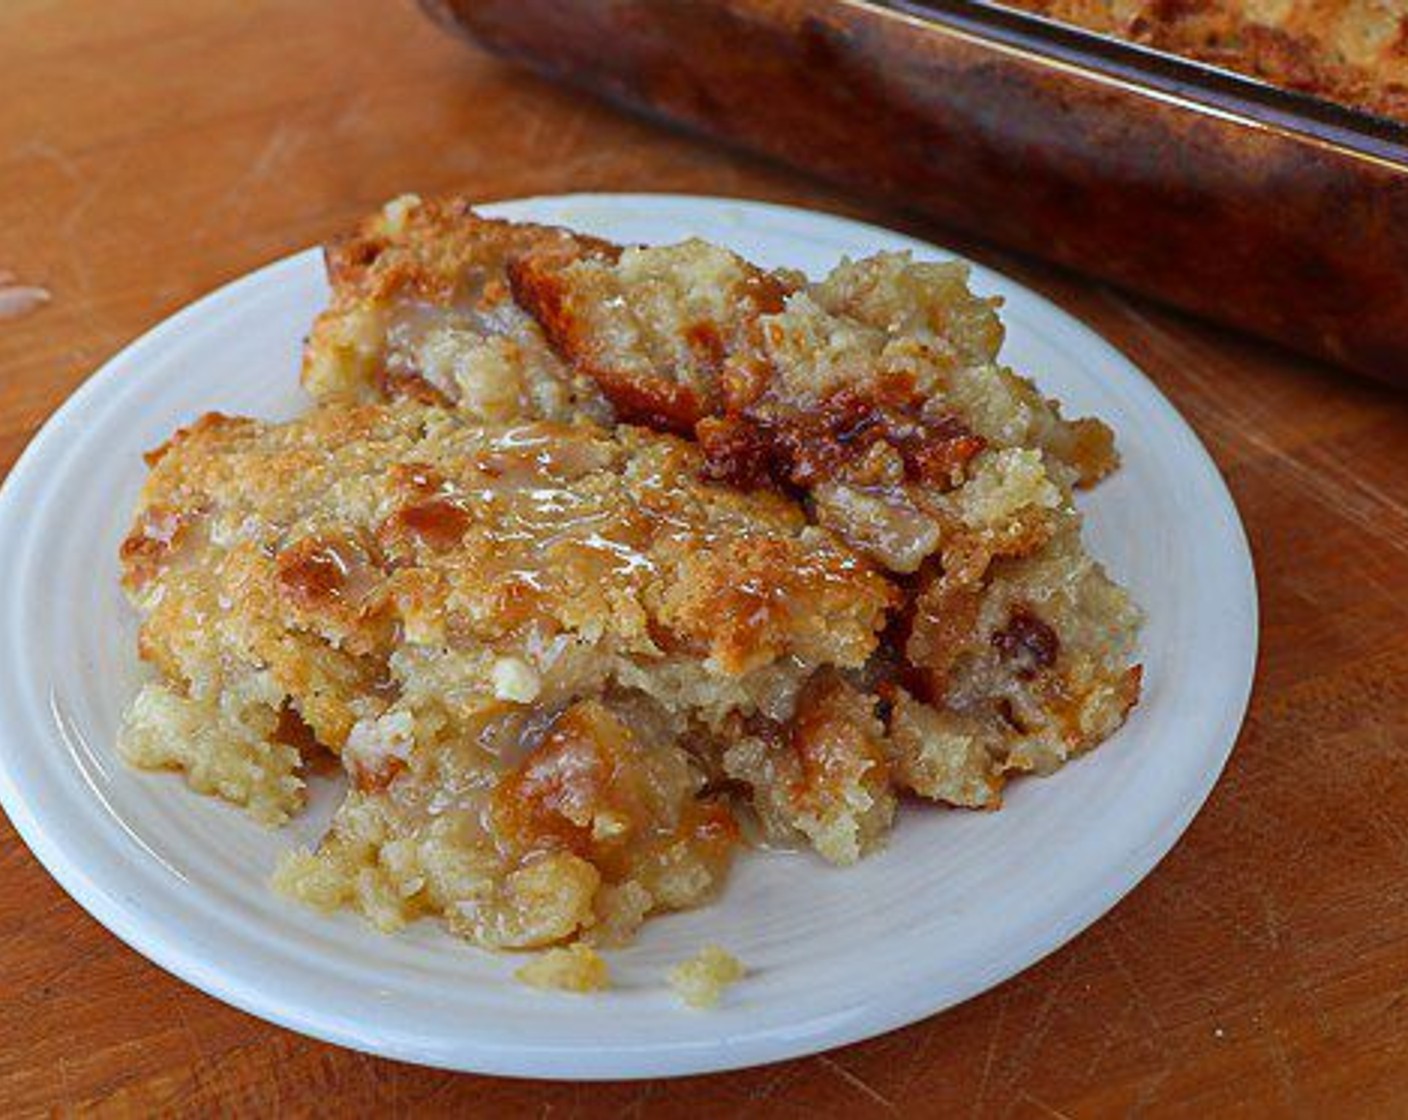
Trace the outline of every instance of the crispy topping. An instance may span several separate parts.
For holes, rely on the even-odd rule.
[[[661,381],[645,381],[608,369],[599,369],[594,373],[597,383],[614,407],[620,421],[676,434],[690,434],[701,417],[703,409],[694,391],[687,386]]]
[[[1257,4],[1242,0],[1004,0],[1007,4],[1165,51],[1251,75],[1286,88],[1304,92],[1408,121],[1408,15],[1399,3],[1326,0]]]
[[[325,610],[337,604],[357,609],[383,576],[361,545],[349,537],[339,535],[327,537],[308,537],[281,551],[276,560],[277,583],[282,594],[295,605],[311,611]]]
[[[707,419],[700,424],[696,433],[706,458],[705,477],[752,488],[768,480],[806,490],[837,477],[862,463],[879,446],[889,447],[898,453],[906,479],[947,488],[959,482],[965,465],[987,445],[954,414],[927,420],[912,405],[875,401],[850,388],[831,395],[817,410],[782,415],[779,419],[759,418],[745,413]]]
[[[448,550],[459,543],[470,523],[470,517],[463,505],[448,497],[438,497],[405,506],[395,512],[382,527],[378,535],[392,541],[409,537],[419,541],[432,550]]]

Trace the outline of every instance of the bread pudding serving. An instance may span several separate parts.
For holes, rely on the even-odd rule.
[[[277,889],[320,908],[352,907],[385,931],[431,914],[472,943],[493,949],[575,948],[542,974],[583,963],[557,987],[601,987],[592,947],[626,944],[650,915],[702,905],[722,890],[732,860],[758,842],[810,848],[832,864],[851,864],[884,843],[901,800],[995,810],[1011,777],[1050,772],[1115,732],[1139,698],[1135,607],[1086,552],[1072,495],[1117,467],[1111,432],[1096,419],[1072,420],[997,358],[1003,334],[995,303],[969,291],[965,266],[888,254],[840,263],[822,280],[762,268],[700,240],[658,248],[622,247],[559,229],[482,219],[464,201],[403,198],[327,250],[332,303],[311,328],[302,376],[314,403],[291,423],[206,415],[148,456],[152,468],[122,553],[124,587],[142,616],[140,655],[157,670],[129,710],[120,749],[135,766],[183,771],[188,783],[276,826],[301,811],[309,771],[335,759],[347,776],[346,798],[314,851],[290,851],[274,874]]]

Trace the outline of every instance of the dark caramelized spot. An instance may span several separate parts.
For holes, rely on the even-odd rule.
[[[726,355],[726,348],[716,325],[708,321],[699,321],[687,327],[684,332],[685,341],[695,359],[710,370],[716,373],[722,368]]]
[[[383,530],[398,537],[408,535],[434,551],[446,551],[460,544],[470,521],[469,513],[452,499],[445,497],[437,497],[402,507],[391,516]]]
[[[367,793],[376,793],[385,791],[399,775],[407,769],[407,763],[401,758],[393,755],[378,759],[374,765],[368,765],[359,761],[350,766],[350,777],[353,784],[359,791]]]
[[[280,552],[276,561],[276,579],[280,592],[296,606],[313,611],[325,610],[340,604],[356,609],[383,576],[363,547],[353,540],[342,536],[316,537],[304,538]]]
[[[311,727],[291,704],[286,702],[279,710],[277,723],[273,736],[275,741],[294,747],[302,754],[321,749]]]
[[[747,490],[771,484],[777,480],[777,458],[773,441],[761,426],[738,415],[703,419],[696,428],[696,438],[704,454],[703,477]]]
[[[783,748],[787,743],[787,729],[785,725],[758,712],[752,712],[742,719],[742,733],[748,737],[760,739],[775,748]]]
[[[306,772],[322,775],[331,775],[342,772],[336,755],[319,743],[312,728],[293,705],[287,701],[279,708],[278,719],[272,738],[277,742],[293,747],[299,753],[302,766]]]
[[[418,543],[433,551],[444,551],[457,547],[462,541],[471,519],[467,509],[450,494],[452,489],[440,471],[426,464],[413,461],[394,465],[389,474],[394,491],[405,500],[378,528],[376,536],[379,545],[398,563],[404,563],[409,558],[403,545]]]
[[[653,615],[649,615],[646,620],[647,633],[652,643],[663,653],[670,655],[684,654],[700,657],[707,655],[708,647],[706,643],[670,628]]]
[[[1033,677],[1038,670],[1050,668],[1055,662],[1060,650],[1060,642],[1054,630],[1029,609],[1021,606],[1013,608],[1006,626],[992,635],[992,644],[1003,658],[1020,663],[1019,676]]]
[[[921,437],[912,444],[901,444],[899,449],[904,457],[907,472],[911,477],[935,484],[952,485],[971,459],[986,447],[986,440],[972,432],[956,416],[946,416],[936,422],[924,425]]]
[[[1001,718],[1015,731],[1019,734],[1027,734],[1027,729],[1017,716],[1013,705],[1010,699],[1004,697],[996,703],[996,709]]]
[[[451,403],[444,393],[432,385],[420,374],[408,372],[395,372],[383,369],[378,374],[378,390],[388,399],[409,399],[423,404],[441,407],[449,407]]]
[[[745,298],[750,302],[758,315],[771,315],[782,311],[792,287],[773,273],[757,272],[748,275],[743,284]]]
[[[310,604],[325,601],[337,595],[343,586],[345,574],[341,566],[331,554],[325,551],[306,551],[286,552],[280,555],[278,565],[278,578],[281,589],[292,598]]]
[[[539,602],[542,594],[532,577],[524,573],[511,573],[498,583],[494,592],[497,613],[501,615],[506,624],[515,625],[525,622],[539,609]]]
[[[751,799],[752,787],[748,782],[735,778],[724,776],[719,776],[706,782],[696,795],[697,801],[724,801],[732,799],[745,804]]]
[[[959,481],[963,468],[987,443],[954,415],[925,419],[910,385],[898,380],[866,393],[847,388],[836,392],[813,411],[771,417],[746,411],[701,421],[695,432],[705,456],[705,477],[744,487],[756,487],[769,481],[805,489],[839,476],[878,445],[888,445],[901,458],[906,478],[948,488]]]

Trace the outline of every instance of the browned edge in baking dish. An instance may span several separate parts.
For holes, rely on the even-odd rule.
[[[1251,124],[1295,133],[1342,148],[1350,154],[1408,165],[1408,125],[1300,91],[1282,88],[1257,78],[1010,7],[993,0],[896,0],[879,5],[923,21],[943,20],[956,31],[966,31],[983,40],[1056,63],[1062,62],[1094,79],[1128,84],[1134,88],[1187,101],[1211,112],[1224,113]]]
[[[901,204],[911,211],[1384,379],[1408,383],[1408,129],[1209,67],[1019,13],[953,0],[884,4],[852,0],[587,0],[567,6],[544,0],[423,0],[432,12],[490,49],[635,109],[753,149]]]

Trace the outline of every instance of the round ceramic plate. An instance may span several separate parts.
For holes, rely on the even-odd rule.
[[[1185,829],[1224,765],[1244,712],[1255,662],[1256,598],[1248,549],[1234,506],[1212,461],[1168,402],[1122,355],[1056,307],[999,274],[975,268],[974,287],[1006,297],[1006,360],[1064,401],[1070,414],[1097,413],[1117,430],[1125,466],[1083,500],[1090,546],[1148,612],[1140,646],[1147,691],[1126,726],[1102,748],[1046,780],[1017,781],[998,814],[917,808],[903,812],[888,848],[849,870],[832,869],[808,854],[758,853],[743,857],[717,905],[649,922],[638,944],[610,957],[616,988],[593,998],[536,992],[512,980],[519,959],[478,952],[427,923],[385,938],[350,915],[324,917],[280,901],[265,885],[279,851],[318,838],[336,791],[320,787],[308,815],[280,832],[264,831],[224,804],[190,794],[176,776],[129,772],[113,751],[121,712],[139,682],[134,618],[119,592],[116,553],[145,471],[140,455],[205,410],[287,418],[306,405],[296,381],[301,338],[327,298],[319,253],[310,249],[243,278],[179,313],[110,361],[56,414],[31,445],[0,494],[0,799],[22,837],[67,891],[109,929],[153,961],[218,998],[297,1031],[370,1052],[458,1070],[558,1078],[624,1078],[711,1071],[769,1062],[858,1040],[926,1017],[1003,981],[1075,936],[1145,876]],[[485,207],[491,214],[568,225],[624,242],[663,242],[698,234],[765,263],[823,272],[841,255],[903,248],[931,258],[941,251],[882,229],[795,209],[709,198],[607,195],[533,199]],[[746,962],[749,974],[711,1014],[681,1010],[662,979],[668,966],[716,941]]]

